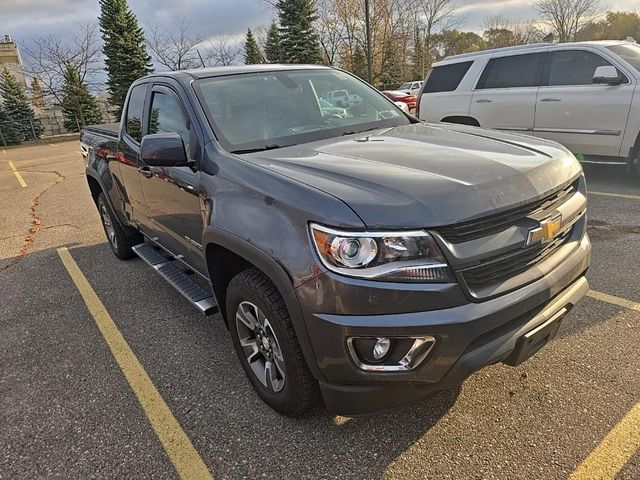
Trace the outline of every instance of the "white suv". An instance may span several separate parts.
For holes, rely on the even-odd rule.
[[[568,148],[584,161],[625,162],[640,169],[638,160],[640,121],[640,93],[633,95],[640,82],[640,46],[627,41],[600,41],[563,44],[536,44],[498,49],[452,56],[434,64],[426,79],[419,98],[417,115],[425,121],[460,123],[523,133],[557,141]]]

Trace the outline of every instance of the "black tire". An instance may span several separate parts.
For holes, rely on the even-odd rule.
[[[627,172],[631,174],[636,176],[636,179],[640,179],[640,135],[639,135],[631,151],[627,160]]]
[[[275,285],[259,270],[253,268],[244,271],[235,276],[229,284],[227,292],[227,307],[229,326],[234,346],[246,374],[259,396],[275,410],[288,416],[296,417],[304,414],[311,410],[317,402],[319,391],[318,385],[307,366],[286,306]],[[253,329],[254,338],[250,338],[252,331],[237,319],[238,312],[241,306],[253,305],[263,313],[266,321],[276,338],[273,344],[279,349],[284,366],[283,385],[279,391],[274,391],[274,383],[266,379],[268,375],[264,373],[265,386],[254,370],[261,359],[265,365],[269,359],[255,350],[257,360],[252,362],[253,369],[247,358],[247,341],[261,343]],[[243,338],[246,347],[241,346],[240,329],[244,331]],[[276,363],[272,352],[270,359]]]
[[[134,257],[135,255],[131,248],[136,245],[144,241],[142,235],[138,232],[128,227],[123,227],[117,218],[106,199],[105,195],[101,192],[98,197],[97,202],[98,209],[109,245],[116,256],[121,259],[125,260]]]

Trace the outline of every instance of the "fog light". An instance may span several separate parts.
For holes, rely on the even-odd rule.
[[[391,345],[391,340],[388,338],[381,337],[383,338],[378,338],[373,348],[373,355],[375,360],[382,360],[389,352]]]

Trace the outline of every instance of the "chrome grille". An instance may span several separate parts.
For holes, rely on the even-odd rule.
[[[479,265],[459,271],[458,273],[470,291],[480,288],[489,286],[514,277],[526,271],[550,256],[567,242],[571,234],[572,228],[567,228],[551,241],[547,243],[533,245],[483,262]]]
[[[453,244],[461,243],[498,233],[515,224],[519,221],[526,217],[534,216],[541,212],[554,209],[570,198],[578,189],[578,184],[579,180],[576,181],[564,188],[540,200],[497,214],[453,225],[437,227],[433,229],[444,239]]]

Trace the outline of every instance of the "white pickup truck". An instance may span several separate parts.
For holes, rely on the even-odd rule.
[[[523,133],[557,141],[569,149],[582,161],[624,163],[640,172],[640,165],[638,161],[640,122],[640,95],[635,95],[640,79],[640,46],[632,42],[622,41],[600,41],[559,44],[535,44],[497,49],[452,56],[434,64],[427,77],[419,98],[418,115],[421,119],[434,122],[452,122]]]
[[[336,90],[327,92],[322,98],[330,103],[336,107],[343,108],[348,108],[355,104],[359,103],[363,100],[359,95],[351,94],[345,90]]]

